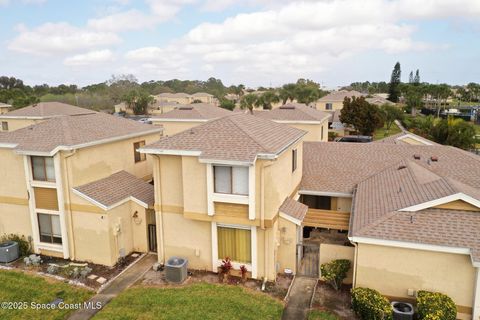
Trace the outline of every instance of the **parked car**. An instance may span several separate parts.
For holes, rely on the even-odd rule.
[[[142,118],[137,121],[144,124],[152,124],[152,121],[148,118]]]
[[[337,142],[348,142],[361,143],[365,143],[372,142],[372,136],[355,135],[351,135],[349,136],[345,136],[338,139]]]

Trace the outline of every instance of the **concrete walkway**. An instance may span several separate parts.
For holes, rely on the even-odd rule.
[[[151,254],[147,254],[115,279],[106,287],[87,302],[91,303],[94,307],[97,303],[101,303],[102,308],[120,293],[132,285],[148,271],[157,260],[157,255]],[[80,309],[73,313],[68,319],[71,320],[84,320],[89,319],[95,315],[100,309],[89,308],[91,309]]]
[[[287,305],[283,312],[282,320],[299,320],[306,319],[307,315],[310,305],[314,289],[317,283],[317,279],[308,277],[297,276],[295,278],[289,294],[288,299]]]

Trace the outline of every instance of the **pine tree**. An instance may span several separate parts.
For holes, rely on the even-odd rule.
[[[399,88],[401,81],[401,69],[400,64],[398,61],[395,65],[391,75],[391,79],[389,85],[389,95],[388,100],[389,100],[396,103],[399,99],[400,95],[400,88]]]
[[[414,83],[414,78],[413,71],[411,71],[409,75],[409,82],[410,84]]]
[[[413,83],[417,85],[420,84],[420,78],[419,69],[417,69],[415,75],[413,79]]]

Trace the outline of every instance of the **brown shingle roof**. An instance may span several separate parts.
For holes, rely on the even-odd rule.
[[[385,138],[378,140],[374,141],[374,143],[380,143],[401,144],[410,144],[403,139],[413,138],[414,140],[418,140],[420,144],[429,145],[440,145],[440,144],[422,137],[410,132],[406,131],[407,132],[401,132],[397,134],[389,136]]]
[[[110,176],[81,186],[73,188],[82,196],[99,204],[105,209],[120,203],[128,198],[132,197],[140,201],[148,206],[153,206],[154,202],[154,186],[124,171],[120,171]]]
[[[470,185],[480,185],[480,176],[471,173],[477,172],[480,165],[480,157],[474,155],[456,148],[436,145],[432,146],[399,145],[383,143],[369,143],[365,144],[332,142],[304,142],[303,155],[303,175],[300,190],[327,192],[352,193],[355,186],[367,178],[399,162],[403,159],[413,159],[414,154],[421,157],[420,163],[441,176],[449,177],[463,183]],[[439,162],[426,162],[433,156],[438,156]]]
[[[303,221],[308,209],[308,206],[305,205],[291,198],[286,198],[284,202],[282,204],[279,209],[279,211],[284,213],[299,221]]]
[[[179,105],[174,109],[161,115],[156,116],[151,118],[154,120],[157,119],[160,121],[163,119],[179,119],[204,120],[208,120],[217,118],[231,114],[232,112],[228,110],[208,104],[204,103],[194,103],[196,104]]]
[[[78,148],[86,145],[105,142],[112,140],[162,132],[162,128],[102,113],[94,113],[92,114],[80,115],[56,117],[34,125],[4,134],[0,136],[0,143],[10,144],[14,144],[17,152],[41,154],[51,154],[55,152],[57,148],[61,148],[69,149],[73,147]]]
[[[142,148],[147,153],[162,153],[174,151],[197,151],[201,159],[209,159],[246,162],[253,163],[258,156],[265,154],[273,156],[278,154],[291,144],[301,138],[306,132],[283,124],[279,124],[269,120],[262,119],[248,114],[238,113],[233,113],[228,116],[213,120],[189,130],[184,131],[169,137],[166,137],[157,142]]]
[[[325,112],[309,107],[304,104],[296,103],[289,103],[269,111],[254,111],[254,115],[261,118],[276,121],[323,121],[327,119],[331,116],[329,113]]]
[[[320,102],[343,101],[345,97],[353,97],[353,96],[357,97],[366,96],[366,95],[354,90],[349,91],[345,90],[341,90],[339,91],[333,91],[328,94],[325,96],[317,100],[318,101]]]
[[[70,115],[90,114],[95,113],[95,111],[78,107],[71,105],[59,102],[43,102],[12,111],[1,116],[4,117],[28,117],[49,118],[57,116]]]

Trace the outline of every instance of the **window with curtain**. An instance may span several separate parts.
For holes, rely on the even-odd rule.
[[[52,157],[42,157],[32,156],[31,159],[32,164],[32,168],[33,180],[40,181],[46,181],[55,182],[55,175],[54,162]]]
[[[214,166],[214,192],[219,193],[231,194],[244,195],[248,195],[249,181],[249,167],[240,167],[218,166]]]
[[[296,170],[297,166],[297,149],[293,149],[292,152],[292,172],[294,172]]]
[[[38,213],[38,220],[40,237],[40,241],[42,242],[58,244],[62,244],[61,230],[60,225],[60,220],[58,215],[55,215]]]
[[[228,256],[233,262],[247,263],[251,263],[251,229],[244,229],[225,227],[221,227],[217,227],[218,251],[218,259],[224,259]]]
[[[332,110],[332,106],[333,107],[332,103],[326,103],[326,110]]]
[[[8,127],[8,122],[4,121],[2,121],[2,129],[3,131],[7,131],[9,130]]]

